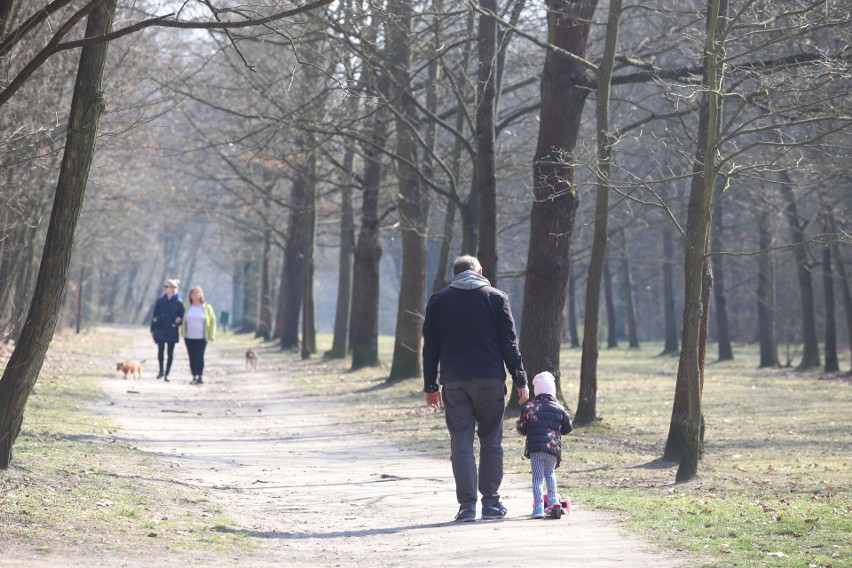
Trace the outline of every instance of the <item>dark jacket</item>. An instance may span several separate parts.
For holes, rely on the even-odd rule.
[[[531,453],[540,452],[551,454],[557,457],[557,468],[561,461],[562,435],[570,433],[573,429],[573,425],[567,411],[549,394],[541,394],[524,406],[521,415],[516,424],[516,428],[519,433],[526,436],[525,457],[529,458]]]
[[[164,293],[156,302],[153,313],[150,329],[155,340],[159,342],[166,342],[177,343],[179,340],[179,332],[180,324],[175,322],[176,318],[180,317],[182,319],[184,315],[184,306],[180,299],[179,294],[174,294],[170,300]]]
[[[431,297],[426,308],[423,330],[424,343],[423,354],[424,392],[436,392],[440,365],[440,380],[442,384],[474,378],[505,380],[507,367],[516,388],[527,386],[527,379],[517,341],[514,322],[507,294],[490,286],[488,280],[468,270],[455,278],[450,286],[438,292]]]

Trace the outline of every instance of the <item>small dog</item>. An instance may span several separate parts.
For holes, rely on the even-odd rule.
[[[122,372],[126,381],[129,374],[134,376],[134,379],[138,380],[141,379],[142,367],[146,360],[143,360],[139,362],[125,360],[117,363],[116,370]]]
[[[257,360],[258,358],[256,352],[252,348],[248,348],[245,354],[246,370],[256,371]]]

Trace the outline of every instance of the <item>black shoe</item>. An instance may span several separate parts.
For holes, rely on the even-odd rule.
[[[170,382],[169,378],[167,377],[169,376],[164,376],[164,381],[166,382]]]
[[[196,384],[197,382],[198,377],[196,376],[194,376],[192,380],[191,380],[189,384],[192,385]]]
[[[499,502],[494,505],[488,506],[483,505],[482,510],[482,515],[481,515],[483,519],[500,519],[505,517],[507,513],[507,510],[503,504]]]
[[[204,384],[203,380],[201,376],[198,376],[197,379],[196,383],[197,385]]]
[[[162,371],[160,371],[156,377],[156,379],[160,379],[164,377],[164,375]]]
[[[469,508],[461,507],[455,517],[453,521],[460,522],[472,522],[476,521],[476,508]]]

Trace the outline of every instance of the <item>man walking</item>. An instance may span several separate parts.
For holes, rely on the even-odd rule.
[[[459,508],[455,521],[467,522],[476,520],[477,490],[481,495],[482,519],[500,519],[508,512],[500,501],[499,490],[503,475],[502,425],[505,405],[507,367],[522,405],[529,399],[527,379],[518,347],[514,322],[507,295],[494,287],[482,275],[482,266],[475,257],[466,255],[456,259],[453,265],[454,278],[450,285],[432,296],[427,305],[423,329],[424,344],[423,355],[425,404],[440,409],[442,398],[451,444],[451,460]],[[478,475],[474,449],[474,434],[476,430],[480,444],[480,461]],[[442,394],[438,385],[439,365]]]

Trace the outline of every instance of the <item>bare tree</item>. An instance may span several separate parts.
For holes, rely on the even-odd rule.
[[[605,270],[608,227],[611,163],[615,138],[610,129],[610,91],[622,6],[621,0],[610,0],[606,42],[603,58],[597,70],[596,114],[598,186],[596,190],[595,225],[591,257],[588,270],[580,378],[580,393],[575,419],[578,425],[588,424],[597,419],[596,412],[598,341],[598,322],[600,310],[601,281]],[[611,292],[607,297],[608,314],[610,312]],[[609,334],[615,333],[611,320]]]
[[[55,328],[65,293],[75,229],[83,201],[104,102],[101,89],[108,44],[104,42],[85,47],[81,51],[70,115],[67,140],[41,265],[27,319],[23,327],[19,340],[0,381],[0,469],[8,469],[12,456],[12,448],[20,432],[27,400],[38,377],[47,348]],[[107,33],[111,28],[116,5],[115,0],[104,0],[89,13],[85,37],[96,37]]]
[[[541,83],[541,104],[539,133],[533,165],[533,202],[530,219],[530,237],[525,276],[520,343],[528,372],[534,375],[547,369],[560,379],[560,334],[565,297],[569,276],[571,239],[579,197],[573,184],[574,170],[572,157],[578,138],[582,109],[589,91],[580,87],[574,77],[583,77],[589,65],[584,59],[592,17],[597,4],[596,0],[571,1],[565,0],[549,0],[547,4],[548,46]],[[533,326],[523,322],[537,322]]]

